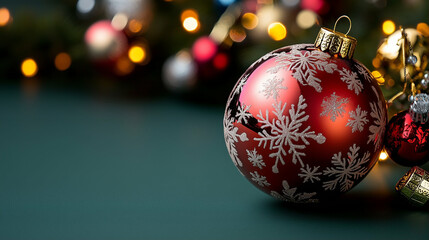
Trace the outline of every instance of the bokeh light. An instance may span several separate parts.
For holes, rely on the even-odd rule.
[[[417,24],[417,29],[416,27],[417,31],[418,31],[424,35],[422,36],[429,37],[429,25],[425,23],[422,22]]]
[[[257,27],[259,21],[257,16],[254,14],[249,12],[244,14],[243,15],[241,19],[241,23],[243,27],[249,30],[251,30]]]
[[[382,25],[382,29],[384,34],[389,35],[393,33],[396,29],[396,26],[394,22],[390,20],[385,20],[387,21],[384,21]]]
[[[91,25],[88,29],[85,34],[85,42],[88,48],[90,54],[92,58],[100,60],[105,59],[114,59],[127,52],[128,46],[127,40],[125,35],[122,31],[118,31],[112,27],[111,22],[106,20],[102,20],[95,23]]]
[[[11,18],[9,10],[6,8],[0,8],[0,27],[4,26],[8,24]]]
[[[325,9],[326,2],[323,0],[301,0],[301,6],[304,10],[305,9],[311,10],[317,13],[322,13]]]
[[[388,159],[388,155],[386,151],[386,150],[383,149],[380,154],[379,156],[379,160],[381,161],[385,161],[384,160]]]
[[[55,66],[58,70],[63,71],[67,70],[71,65],[71,59],[70,55],[64,52],[60,52],[62,53],[57,54],[54,61]]]
[[[315,25],[317,20],[317,16],[316,13],[310,10],[303,10],[299,12],[296,18],[297,25],[301,28],[303,29],[307,29],[310,28]]]
[[[183,24],[184,29],[189,32],[196,32],[198,30],[199,26],[199,22],[196,18],[192,17],[188,17],[184,19]]]
[[[282,23],[278,22],[273,22],[275,23],[271,23],[268,27],[268,34],[273,40],[278,41],[279,41],[285,38],[287,34],[287,32],[286,28]]]
[[[128,54],[128,56],[131,61],[135,63],[141,63],[145,60],[147,53],[146,55],[146,50],[141,46],[133,46],[129,49]]]
[[[122,13],[118,13],[112,18],[111,23],[111,24],[114,29],[119,31],[123,30],[126,26],[128,22],[128,16],[126,14]]]
[[[232,41],[237,42],[242,42],[246,37],[246,33],[244,29],[240,27],[234,27],[230,29],[229,34],[230,37]]]
[[[183,22],[186,18],[191,17],[196,18],[194,19],[199,19],[199,16],[196,10],[192,9],[188,9],[184,10],[181,14],[181,22]]]
[[[128,25],[128,29],[133,33],[137,33],[141,31],[142,31],[143,25],[141,21],[134,19],[133,19],[129,21]]]
[[[197,66],[188,50],[182,50],[174,56],[168,58],[165,62],[163,68],[163,80],[166,87],[171,90],[175,92],[183,92],[189,90],[196,84],[197,76]]]
[[[30,58],[28,58],[24,60],[21,65],[21,70],[22,74],[26,77],[32,77],[36,75],[38,71],[38,67],[37,64],[34,59]]]
[[[214,57],[213,62],[214,67],[219,70],[224,70],[228,65],[229,61],[228,56],[224,53],[219,53]]]
[[[220,4],[224,6],[228,6],[235,2],[235,0],[217,0]]]
[[[195,59],[196,60],[202,62],[208,61],[208,60],[213,58],[217,51],[217,46],[216,44],[211,38],[207,37],[200,37],[194,44],[192,48],[192,53]]]
[[[94,9],[95,4],[95,0],[78,0],[76,7],[78,12],[83,13],[81,14],[86,14],[90,12]]]
[[[378,83],[379,84],[384,84],[385,80],[383,77],[383,76],[379,71],[375,70],[371,72],[373,76],[376,80]]]
[[[287,7],[293,7],[297,6],[300,1],[301,0],[281,0],[281,1],[283,4],[284,5]]]
[[[127,57],[120,57],[117,61],[115,67],[115,72],[117,75],[124,76],[129,74],[133,71],[135,66],[134,65]]]

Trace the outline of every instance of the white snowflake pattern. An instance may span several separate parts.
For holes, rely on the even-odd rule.
[[[305,168],[303,167],[300,168],[301,172],[301,173],[298,174],[299,177],[304,178],[303,183],[305,183],[309,180],[312,184],[313,183],[316,181],[320,181],[320,177],[319,176],[323,174],[317,170],[321,167],[320,166],[316,166],[312,168],[307,164],[306,164]]]
[[[251,180],[255,182],[259,185],[263,187],[266,186],[270,186],[271,184],[267,181],[265,176],[259,175],[260,174],[256,171],[252,172],[249,172],[252,177],[251,176]]]
[[[318,202],[318,199],[314,199],[313,197],[317,194],[316,192],[308,193],[307,192],[297,193],[297,188],[291,188],[286,180],[283,180],[282,183],[283,189],[281,194],[275,191],[271,191],[271,195],[276,198],[287,202],[300,203],[314,203]]]
[[[237,117],[237,122],[243,123],[243,121],[246,125],[248,122],[248,118],[253,116],[251,115],[253,114],[249,113],[249,112],[251,105],[247,106],[244,104],[240,105],[240,103],[237,108],[236,119]]]
[[[273,98],[276,102],[279,94],[280,89],[281,90],[285,90],[288,88],[282,85],[283,81],[283,78],[280,78],[276,76],[273,77],[268,79],[262,84],[263,89],[259,92],[262,92],[267,99],[270,97],[274,97]]]
[[[359,79],[357,73],[346,69],[347,68],[343,68],[343,70],[339,72],[341,76],[341,80],[347,84],[348,85],[348,89],[354,91],[356,95],[359,95],[363,88],[363,84],[362,83]]]
[[[247,81],[248,78],[250,74],[248,74],[244,76],[239,80],[239,82],[235,88],[233,94],[236,95],[240,93],[241,93],[243,87]]]
[[[367,111],[361,110],[360,106],[358,105],[355,111],[350,111],[349,113],[350,117],[346,126],[352,127],[352,133],[356,132],[358,129],[360,133],[361,131],[362,133],[364,125],[368,123],[369,120],[366,118],[367,114]]]
[[[323,110],[320,116],[330,116],[330,118],[334,123],[338,116],[343,117],[343,113],[345,112],[344,108],[347,103],[349,102],[349,98],[342,98],[338,96],[337,96],[335,92],[333,92],[330,97],[325,97],[322,102],[321,106]]]
[[[271,53],[268,53],[263,56],[253,63],[249,68],[250,70],[250,68],[254,68],[254,66],[264,61],[265,61],[270,58],[273,57],[277,56],[280,53],[269,52]]]
[[[250,140],[247,137],[246,133],[237,134],[238,128],[233,125],[234,120],[231,116],[231,109],[227,110],[226,115],[224,119],[224,135],[226,146],[232,160],[236,166],[242,166],[242,163],[238,157],[238,153],[234,144],[240,140],[242,142]]]
[[[254,140],[259,142],[258,146],[263,145],[264,149],[269,142],[269,149],[275,151],[269,154],[269,157],[275,158],[275,163],[272,167],[273,173],[278,173],[278,163],[285,164],[284,157],[288,154],[292,154],[292,161],[295,165],[298,160],[302,167],[304,164],[302,159],[306,154],[300,150],[307,148],[305,147],[311,143],[307,139],[314,139],[319,145],[325,142],[326,138],[320,133],[316,135],[314,131],[309,131],[311,127],[307,126],[304,130],[301,130],[303,123],[307,121],[309,117],[304,111],[307,105],[303,96],[301,94],[297,108],[292,104],[289,110],[289,115],[285,114],[286,107],[286,103],[282,105],[282,103],[273,104],[274,109],[273,114],[277,117],[270,121],[268,109],[266,110],[265,117],[261,110],[257,116],[262,124],[263,131],[258,133],[259,137],[255,137]],[[287,151],[286,147],[290,147]],[[303,142],[299,142],[300,139]]]
[[[257,167],[260,169],[261,169],[266,166],[265,161],[264,163],[262,155],[258,154],[256,150],[256,148],[255,147],[252,151],[246,150],[246,151],[248,155],[248,159],[251,164],[252,162],[252,166]]]
[[[289,53],[281,52],[276,58],[277,65],[269,69],[268,72],[273,73],[277,73],[280,69],[284,69],[292,72],[292,76],[299,81],[301,85],[305,86],[308,85],[314,88],[317,92],[321,92],[322,90],[320,83],[322,80],[316,77],[317,71],[324,71],[328,73],[333,73],[337,69],[337,65],[329,62],[330,55],[326,53],[319,51],[304,51],[293,49]]]
[[[363,74],[364,79],[371,83],[372,81],[372,77],[371,77],[369,72],[363,65],[357,64],[355,65],[358,70],[358,71],[362,76]]]
[[[323,186],[325,190],[335,190],[339,185],[340,191],[345,192],[352,188],[354,184],[357,179],[364,176],[368,173],[369,169],[367,167],[363,166],[370,161],[370,152],[366,151],[360,159],[359,156],[359,150],[361,149],[354,144],[349,148],[349,152],[347,153],[347,157],[342,157],[342,153],[340,152],[333,155],[331,163],[333,164],[333,167],[327,167],[323,172],[324,175],[330,176],[334,176],[335,179],[324,182]]]
[[[377,102],[371,102],[370,105],[371,111],[370,116],[374,119],[374,123],[369,128],[371,134],[369,135],[367,143],[374,142],[375,146],[375,150],[380,148],[382,144],[383,135],[385,131],[386,123],[385,113],[386,109],[383,105],[384,100],[380,100],[380,97],[376,89],[372,86],[372,89],[375,93],[377,97]]]

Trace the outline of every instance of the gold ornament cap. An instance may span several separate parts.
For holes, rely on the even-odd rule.
[[[347,35],[351,29],[351,20],[348,16],[344,15],[337,19],[334,26],[334,30],[322,27],[319,32],[314,44],[316,48],[324,52],[328,52],[332,55],[337,55],[342,58],[351,59],[353,56],[354,51],[357,44],[357,40],[352,37]],[[349,19],[349,28],[346,34],[341,33],[335,31],[338,21],[343,18]]]
[[[395,189],[403,196],[413,205],[421,206],[425,205],[429,198],[429,172],[426,171],[416,166],[408,171],[398,182]]]

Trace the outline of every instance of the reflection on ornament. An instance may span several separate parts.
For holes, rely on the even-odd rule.
[[[164,64],[163,69],[163,82],[167,88],[174,92],[184,92],[190,90],[196,84],[197,74],[197,67],[190,53],[186,50],[182,50],[174,56],[168,58]]]
[[[117,58],[125,52],[127,47],[127,41],[126,37],[123,32],[118,31],[113,28],[109,21],[104,20],[92,24],[88,29],[85,34],[85,42],[88,48],[89,52],[91,56],[94,60],[111,60]]]

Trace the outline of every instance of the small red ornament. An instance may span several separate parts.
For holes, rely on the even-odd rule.
[[[378,84],[367,69],[360,63],[351,59],[356,40],[345,35],[322,28],[315,45],[309,44],[294,45],[278,49],[257,60],[241,77],[229,97],[224,115],[224,132],[227,148],[234,163],[240,172],[255,186],[268,194],[286,201],[297,202],[313,202],[330,195],[348,191],[363,179],[375,164],[381,151],[387,118],[387,113],[384,99]],[[330,51],[331,55],[322,51]]]
[[[429,161],[429,125],[428,120],[429,102],[429,98],[427,94],[417,94],[413,103],[409,111],[403,111],[392,117],[388,124],[385,139],[385,148],[391,159],[397,163],[404,166],[412,166],[421,165]]]

